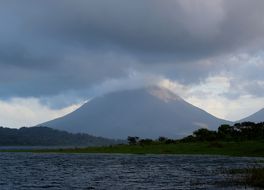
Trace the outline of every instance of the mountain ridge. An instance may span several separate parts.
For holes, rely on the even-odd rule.
[[[260,122],[264,122],[264,108],[263,108],[258,111],[236,122],[244,122],[248,121],[253,122],[258,122],[256,123]]]
[[[0,146],[105,146],[121,143],[124,141],[110,139],[99,137],[92,136],[88,134],[72,134],[68,132],[58,130],[46,127],[39,126],[37,127],[23,127],[18,129],[14,129],[10,128],[0,127]]]

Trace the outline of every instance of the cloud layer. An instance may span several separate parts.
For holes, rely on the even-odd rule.
[[[66,107],[62,109],[52,109],[40,103],[38,99],[34,98],[14,98],[8,101],[0,101],[0,118],[1,124],[0,126],[13,127],[29,126],[33,126],[51,119],[54,119],[62,116],[73,111],[79,107],[81,105],[72,105],[68,107]]]
[[[83,101],[100,94],[119,89],[140,87],[153,84],[163,79],[168,79],[186,87],[195,89],[202,88],[201,84],[215,86],[209,90],[208,100],[213,98],[212,92],[222,88],[218,81],[208,82],[212,78],[219,76],[227,77],[229,87],[219,95],[229,101],[239,100],[241,97],[262,98],[264,93],[264,78],[262,73],[264,66],[263,58],[264,36],[264,11],[264,1],[254,0],[196,0],[170,0],[166,1],[154,0],[138,0],[134,1],[124,0],[103,1],[91,0],[77,0],[73,1],[63,0],[47,0],[39,2],[31,0],[19,1],[0,1],[0,100],[6,102],[16,97],[26,99],[30,97],[36,98],[43,106],[47,106],[52,109],[60,109]],[[195,90],[196,94],[191,96],[199,97],[203,90]]]

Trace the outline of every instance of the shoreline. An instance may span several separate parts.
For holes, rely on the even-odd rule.
[[[16,149],[8,149],[0,150],[0,152],[11,152],[46,153],[66,153],[70,154],[79,153],[96,153],[119,154],[138,154],[142,155],[146,154],[161,155],[207,155],[224,156],[247,157],[264,157],[264,141],[243,141],[241,142],[201,142],[183,143],[183,142],[172,144],[163,144],[159,143],[146,145],[129,145],[125,144],[121,145],[103,146],[97,147],[92,147],[60,148],[55,148],[51,147],[46,149],[19,149],[19,146],[16,146]]]

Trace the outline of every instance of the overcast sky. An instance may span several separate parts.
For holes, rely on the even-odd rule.
[[[69,113],[88,100],[99,95],[113,91],[147,86],[157,84],[170,89],[181,96],[187,101],[205,110],[218,117],[230,120],[237,120],[249,115],[264,107],[264,1],[260,0],[135,0],[55,0],[36,1],[32,0],[2,0],[0,6],[0,125],[11,127],[30,126]]]

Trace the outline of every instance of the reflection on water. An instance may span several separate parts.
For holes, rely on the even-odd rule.
[[[129,155],[97,154],[44,154],[22,153],[0,153],[0,190],[11,189],[23,189],[27,190],[34,189],[124,189],[225,189],[228,187],[220,187],[219,182],[226,180],[227,176],[222,170],[229,168],[236,168],[247,167],[255,163],[256,159],[252,158],[237,158],[214,156],[186,156],[178,155],[174,156],[158,155]]]

